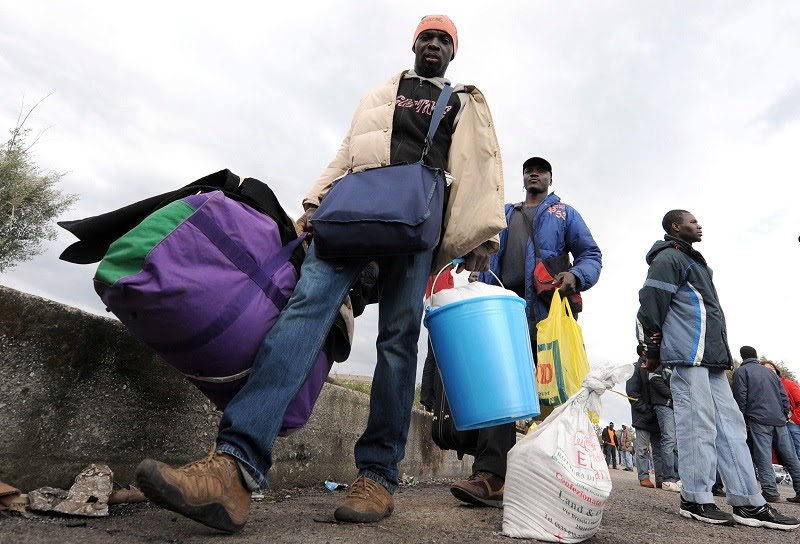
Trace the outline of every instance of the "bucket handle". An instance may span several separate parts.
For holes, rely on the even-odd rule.
[[[425,309],[429,312],[431,311],[433,299],[433,286],[435,286],[438,280],[439,275],[446,269],[451,266],[456,266],[465,263],[465,259],[461,258],[455,258],[449,263],[445,264],[437,274],[432,285],[432,290],[430,298],[430,305]],[[504,285],[501,281],[491,269],[488,270],[497,281],[499,285],[505,289]]]

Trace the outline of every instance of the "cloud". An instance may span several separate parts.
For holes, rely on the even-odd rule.
[[[358,3],[233,4],[141,2],[135,7],[91,1],[60,4],[33,0],[4,6],[0,26],[0,124],[12,125],[24,96],[27,103],[54,91],[32,117],[32,128],[52,127],[36,147],[36,160],[43,168],[67,173],[62,188],[82,198],[62,220],[92,216],[180,186],[224,167],[269,183],[288,212],[298,216],[303,195],[335,153],[364,92],[412,64],[411,33],[423,13],[448,12],[459,27],[460,51],[447,73],[453,81],[476,84],[488,97],[502,151],[508,203],[522,200],[520,164],[533,154],[547,157],[554,166],[554,191],[581,212],[604,253],[604,267],[598,284],[584,295],[585,310],[579,319],[592,365],[632,362],[635,358],[634,318],[646,269],[644,254],[661,235],[660,218],[670,208],[692,209],[707,233],[699,249],[709,260],[726,314],[731,345],[751,344],[800,373],[800,350],[793,341],[794,305],[790,281],[800,264],[795,208],[800,192],[794,174],[800,97],[795,76],[800,7],[788,2],[778,6],[735,0],[724,4],[680,1],[665,3],[506,2],[496,9],[485,3],[374,2]],[[74,240],[64,231],[43,255],[0,276],[3,284],[106,315],[90,283],[95,268],[59,262],[56,256]],[[340,373],[372,373],[377,315],[370,308],[357,322],[352,360],[336,367]],[[606,393],[602,402],[615,421],[626,421],[627,400]],[[426,354],[424,329],[418,369]]]
[[[764,112],[756,118],[755,123],[764,125],[763,131],[779,131],[788,125],[800,121],[800,85],[795,85],[766,108]]]

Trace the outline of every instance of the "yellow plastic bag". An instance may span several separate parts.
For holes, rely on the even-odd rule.
[[[537,347],[538,355],[536,376],[539,399],[543,405],[556,406],[564,403],[567,399],[580,390],[583,380],[590,370],[583,341],[582,330],[573,316],[567,298],[562,299],[557,289],[555,289],[548,316],[537,324]]]

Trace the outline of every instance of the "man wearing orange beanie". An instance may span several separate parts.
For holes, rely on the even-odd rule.
[[[380,521],[395,509],[393,494],[398,485],[398,464],[404,457],[414,395],[418,344],[426,283],[430,274],[455,258],[465,258],[464,269],[487,271],[490,254],[499,250],[499,232],[506,226],[501,158],[490,112],[482,93],[474,86],[455,85],[433,140],[426,147],[426,136],[437,100],[449,81],[443,77],[457,50],[457,30],[449,18],[442,15],[424,16],[415,32],[412,49],[415,55],[414,69],[402,71],[362,98],[339,151],[303,200],[305,212],[298,221],[298,228],[311,233],[314,212],[335,181],[349,173],[396,163],[424,161],[426,165],[444,170],[450,183],[445,195],[443,235],[437,248],[428,252],[387,257],[319,259],[313,241],[302,266],[300,278],[277,322],[263,340],[245,387],[231,400],[222,417],[215,450],[206,458],[177,469],[153,460],[144,460],[137,469],[137,483],[152,502],[221,531],[241,531],[248,517],[251,491],[268,486],[267,474],[272,463],[271,453],[286,407],[310,372],[336,313],[364,267],[373,259],[378,262],[379,324],[376,364],[370,398],[370,412],[366,429],[354,446],[358,475],[346,497],[333,514],[337,521],[361,523]],[[363,206],[370,206],[370,195],[363,195]]]

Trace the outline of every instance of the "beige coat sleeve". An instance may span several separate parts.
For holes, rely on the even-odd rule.
[[[445,232],[440,249],[434,261],[433,270],[437,271],[453,258],[462,257],[484,242],[490,242],[492,252],[499,251],[499,232],[506,227],[504,208],[504,187],[501,155],[490,111],[483,95],[477,88],[469,86],[470,99],[466,102],[451,144],[449,160],[450,171],[455,178],[450,190],[450,195],[445,212]]]
[[[350,167],[351,161],[349,157],[350,141],[352,130],[352,124],[341,144],[334,158],[312,186],[302,201],[303,209],[306,210],[311,206],[318,207],[322,199],[330,189],[333,182],[345,175]]]

